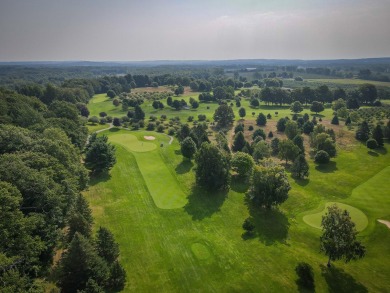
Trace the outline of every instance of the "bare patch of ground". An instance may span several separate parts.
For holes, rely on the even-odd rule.
[[[384,220],[377,219],[379,220],[376,220],[380,223],[384,224],[385,225],[390,229],[390,221]]]
[[[157,139],[153,136],[144,136],[144,139],[149,140],[154,140]]]

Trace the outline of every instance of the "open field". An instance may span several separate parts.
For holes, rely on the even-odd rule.
[[[289,199],[278,210],[262,211],[247,205],[243,198],[247,185],[233,181],[229,194],[210,194],[191,188],[194,181],[193,162],[183,161],[179,152],[180,148],[176,138],[172,145],[167,145],[168,137],[154,132],[113,130],[104,132],[117,146],[117,163],[108,177],[98,178],[93,181],[86,195],[91,204],[97,227],[101,225],[109,227],[120,244],[122,261],[128,274],[128,283],[125,291],[194,292],[227,292],[231,291],[260,292],[289,292],[298,290],[294,269],[298,262],[305,261],[311,264],[314,268],[316,292],[385,292],[390,285],[388,277],[390,271],[389,254],[390,232],[386,226],[376,222],[377,216],[387,220],[389,202],[376,199],[383,198],[383,188],[389,188],[388,182],[374,176],[390,165],[389,144],[381,151],[374,154],[368,153],[365,146],[358,144],[350,151],[342,151],[329,165],[317,166],[310,161],[310,178],[306,180],[290,180],[292,187]],[[327,270],[324,266],[328,258],[319,253],[319,240],[320,230],[314,229],[303,221],[303,216],[325,202],[343,202],[360,209],[368,216],[369,224],[360,237],[369,252],[363,260],[346,264],[337,261],[333,269]],[[187,197],[174,209],[159,208],[150,187],[154,185],[164,195],[171,195],[170,186],[174,180]],[[157,147],[153,151],[138,153],[127,147],[127,134],[136,136],[141,142],[144,135],[153,135],[158,139],[147,143],[155,143]],[[251,238],[243,237],[242,222],[251,215],[256,223],[255,235]],[[382,186],[372,202],[365,189],[357,188],[364,181],[370,182],[371,187]],[[363,196],[356,192],[362,189]],[[158,147],[162,141],[165,147]]]

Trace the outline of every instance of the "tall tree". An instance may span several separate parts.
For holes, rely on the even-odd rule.
[[[99,256],[105,260],[108,264],[112,264],[119,256],[119,246],[115,241],[114,236],[108,229],[100,226],[97,232],[96,243],[96,250]]]
[[[335,204],[328,207],[328,212],[322,218],[321,226],[322,226],[323,233],[320,239],[321,251],[325,253],[328,257],[328,268],[331,264],[331,261],[335,261],[341,259],[345,259],[345,262],[362,258],[365,254],[366,249],[356,238],[357,232],[355,227],[355,223],[352,221],[348,211],[346,210],[343,211]]]
[[[299,113],[303,111],[303,108],[302,104],[298,101],[296,101],[291,105],[290,110],[294,113]]]
[[[294,161],[292,167],[291,166],[292,175],[297,178],[304,178],[309,176],[309,166],[306,160],[304,155],[300,154]]]
[[[382,127],[378,124],[374,129],[372,135],[373,139],[377,140],[378,146],[382,147],[384,144],[383,137],[384,139],[383,130],[382,132]]]
[[[286,162],[286,166],[288,161],[292,161],[299,155],[300,151],[300,149],[290,140],[283,140],[279,142],[279,158],[285,160]]]
[[[246,112],[245,108],[241,107],[239,110],[239,115],[242,119],[243,118],[246,116]]]
[[[105,172],[112,168],[116,162],[115,153],[115,147],[106,141],[108,140],[107,136],[102,136],[97,138],[92,142],[87,145],[87,150],[85,160],[86,165],[92,172],[96,174],[100,173]]]
[[[317,115],[320,112],[324,111],[324,107],[323,103],[317,101],[313,101],[311,106],[310,109],[311,111],[316,113]]]
[[[190,160],[192,159],[195,154],[197,150],[196,144],[195,143],[191,137],[186,137],[181,143],[181,152],[184,157],[189,159]]]
[[[233,144],[232,149],[234,152],[241,151],[245,147],[246,143],[246,141],[243,132],[239,131],[235,136]]]
[[[256,124],[260,126],[265,126],[267,122],[267,118],[266,117],[263,113],[259,113],[259,114],[256,120]]]
[[[241,152],[236,152],[233,156],[231,161],[232,169],[237,173],[240,178],[246,179],[250,177],[252,173],[254,165],[254,163],[253,159],[249,154]]]
[[[214,114],[214,119],[218,124],[219,126],[224,127],[230,125],[234,120],[234,113],[232,109],[232,108],[225,104],[221,104],[216,110]]]

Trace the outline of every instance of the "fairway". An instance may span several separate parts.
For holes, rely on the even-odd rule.
[[[328,211],[327,207],[332,206],[330,205],[336,204],[340,209],[348,211],[351,217],[352,221],[354,221],[356,225],[356,230],[360,231],[364,230],[367,226],[368,224],[368,220],[366,216],[363,212],[356,208],[352,206],[337,202],[327,202],[323,210],[317,213],[310,214],[303,217],[304,222],[309,225],[315,228],[322,229],[321,224],[322,218]]]
[[[120,132],[116,134],[109,135],[109,140],[115,144],[121,145],[135,156],[139,169],[144,179],[150,194],[151,195],[156,206],[161,209],[174,209],[183,207],[187,202],[186,196],[180,187],[175,177],[170,172],[160,155],[155,143],[139,141],[137,137],[129,133],[124,132]]]

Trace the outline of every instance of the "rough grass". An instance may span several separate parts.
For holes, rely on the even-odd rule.
[[[356,225],[357,231],[361,231],[365,229],[368,224],[368,220],[366,215],[360,210],[352,206],[348,205],[338,202],[327,202],[323,208],[320,212],[316,212],[307,215],[303,217],[304,222],[313,227],[318,229],[322,229],[321,224],[322,218],[328,211],[328,207],[334,204],[336,204],[340,209],[348,211],[350,216],[352,220]]]

